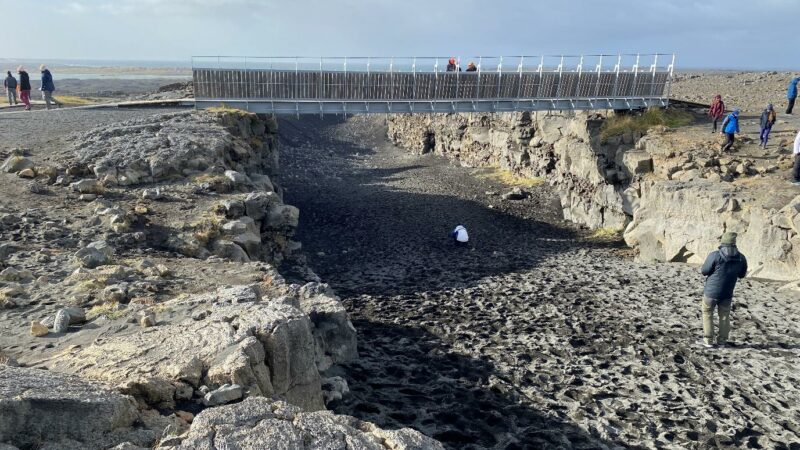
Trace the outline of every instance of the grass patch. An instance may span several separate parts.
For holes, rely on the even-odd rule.
[[[524,177],[514,173],[509,170],[497,168],[492,168],[484,172],[477,174],[477,178],[497,182],[507,186],[517,187],[532,187],[543,184],[545,180],[538,178]]]
[[[665,126],[670,128],[674,128],[688,125],[694,122],[694,118],[691,113],[673,108],[668,109],[656,108],[651,108],[641,114],[635,115],[630,114],[616,115],[609,118],[604,122],[601,128],[600,135],[601,141],[606,141],[610,138],[630,133],[637,132],[645,133],[651,128],[657,126]]]
[[[615,239],[620,237],[623,231],[622,229],[610,228],[601,228],[596,230],[591,236],[591,238],[598,239]]]
[[[225,103],[221,103],[220,106],[210,107],[205,110],[214,113],[231,113],[239,115],[244,117],[245,116],[249,117],[253,114],[243,109],[229,107]]]
[[[215,216],[206,216],[191,224],[195,238],[204,245],[206,245],[212,240],[221,235],[222,226],[221,219]]]
[[[64,95],[59,95],[53,97],[59,103],[64,106],[83,106],[92,105],[100,102],[96,99],[87,97],[83,97]]]
[[[87,313],[87,319],[90,319],[103,316],[110,320],[114,320],[125,316],[127,312],[123,309],[120,309],[118,302],[109,302],[94,306]]]

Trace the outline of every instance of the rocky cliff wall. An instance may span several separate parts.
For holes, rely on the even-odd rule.
[[[335,375],[336,366],[357,359],[356,332],[340,299],[305,266],[299,243],[291,241],[300,211],[283,203],[278,177],[277,123],[273,119],[238,111],[224,110],[146,116],[77,133],[53,150],[16,149],[10,152],[0,172],[0,188],[30,186],[4,195],[9,201],[0,206],[0,367],[0,448],[84,449],[131,448],[179,445],[199,412],[190,437],[220,433],[201,418],[215,416],[209,409],[260,397],[265,411],[257,420],[268,420],[268,405],[278,402],[294,417],[302,417],[305,424],[276,423],[309,448],[321,448],[329,444],[310,445],[317,427],[340,427],[354,418],[300,412],[319,411],[348,393],[347,381]],[[369,439],[372,448],[405,448],[417,441],[437,445],[411,429],[388,433],[360,422],[347,439]],[[234,413],[222,415],[237,426],[245,412],[234,408]],[[286,281],[276,267],[285,267],[297,283]],[[201,437],[181,448],[196,448]]]
[[[632,210],[626,199],[626,190],[637,173],[647,169],[648,160],[632,150],[634,141],[640,136],[625,136],[603,144],[598,135],[603,118],[596,114],[581,112],[552,112],[545,113],[459,114],[435,115],[395,115],[388,118],[388,133],[390,140],[417,153],[433,152],[450,158],[463,165],[475,167],[496,166],[525,176],[542,178],[557,188],[565,219],[594,228],[623,229],[632,218]]]
[[[503,168],[522,176],[542,178],[554,187],[560,198],[564,219],[593,228],[608,228],[623,231],[626,242],[638,251],[638,259],[648,261],[702,263],[707,253],[716,248],[723,231],[739,232],[739,246],[748,257],[752,276],[793,281],[800,279],[800,196],[790,188],[774,190],[774,185],[784,183],[775,174],[779,166],[764,165],[745,157],[724,157],[697,150],[696,143],[685,141],[664,129],[653,129],[647,135],[628,134],[602,142],[599,136],[604,117],[590,112],[552,112],[548,113],[459,114],[437,115],[395,115],[388,118],[389,140],[416,153],[431,152],[445,156],[465,166]]]

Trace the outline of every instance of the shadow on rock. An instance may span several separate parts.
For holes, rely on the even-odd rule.
[[[281,122],[281,132],[286,200],[302,210],[298,233],[315,271],[342,295],[395,295],[463,287],[489,276],[529,269],[551,254],[573,248],[577,234],[572,230],[552,225],[560,214],[551,191],[545,186],[534,188],[531,201],[538,202],[544,220],[520,217],[476,200],[485,197],[486,186],[440,158],[422,156],[423,163],[409,158],[402,150],[378,151],[374,149],[392,147],[384,140],[385,130],[374,121],[343,121],[336,117],[321,119],[285,120]],[[466,225],[472,239],[468,248],[456,248],[447,234],[458,224]]]

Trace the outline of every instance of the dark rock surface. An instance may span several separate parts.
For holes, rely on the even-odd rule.
[[[358,332],[360,360],[348,365],[343,373],[351,390],[332,409],[390,428],[413,427],[455,449],[498,448],[791,448],[800,444],[795,364],[800,353],[800,335],[786,324],[784,317],[800,317],[796,294],[775,291],[775,286],[747,279],[740,284],[735,302],[733,340],[738,344],[730,349],[704,350],[694,346],[700,335],[700,306],[703,278],[688,265],[636,263],[620,242],[590,237],[562,223],[556,194],[545,186],[533,187],[525,200],[505,201],[486,192],[504,192],[509,188],[475,177],[479,170],[456,167],[433,155],[413,156],[386,143],[382,119],[307,118],[281,121],[282,160],[287,201],[302,210],[299,232],[313,269],[343,297]],[[464,223],[470,234],[470,248],[455,248],[446,234],[458,223]]]

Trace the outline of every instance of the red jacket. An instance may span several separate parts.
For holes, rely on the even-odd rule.
[[[716,119],[721,118],[724,113],[725,109],[724,103],[719,95],[714,99],[709,109],[708,115]]]

